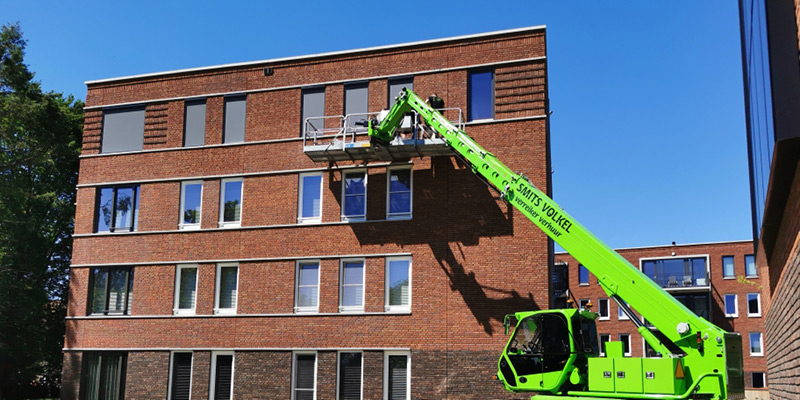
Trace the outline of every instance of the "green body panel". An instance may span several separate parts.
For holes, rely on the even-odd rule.
[[[501,193],[501,197],[529,219],[597,277],[601,286],[608,295],[621,298],[657,328],[670,341],[680,348],[681,354],[672,354],[666,346],[649,332],[643,333],[648,343],[665,356],[680,356],[685,366],[691,369],[694,381],[686,384],[691,387],[702,379],[722,380],[725,384],[702,384],[697,392],[716,399],[729,398],[726,387],[732,387],[729,381],[733,377],[726,368],[726,336],[724,331],[692,312],[612,249],[597,238],[525,177],[514,172],[426,103],[413,92],[404,89],[383,121],[369,123],[369,133],[374,147],[387,146],[406,112],[416,111],[428,125],[439,133],[458,156],[479,176]],[[514,391],[528,390],[541,391],[542,387],[510,386],[505,382],[506,389]],[[568,380],[568,372],[572,371],[574,365],[568,364],[559,380],[563,383]],[[698,332],[702,340],[697,343]],[[586,392],[576,392],[581,397]]]
[[[598,357],[588,359],[588,378],[589,390],[595,392],[615,392],[614,363],[615,358]]]
[[[623,357],[614,359],[614,365],[615,371],[614,375],[616,391],[624,393],[643,393],[643,383],[642,358],[627,358]],[[592,371],[589,372],[591,375]]]
[[[676,372],[678,359],[672,358],[643,358],[642,364],[644,375],[644,393],[653,394],[679,394],[685,392],[685,379],[676,379]]]
[[[606,357],[611,358],[622,358],[624,355],[624,344],[619,341],[610,341],[605,343],[605,351]]]

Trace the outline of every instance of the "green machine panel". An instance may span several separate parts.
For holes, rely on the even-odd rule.
[[[588,358],[588,383],[590,391],[605,392],[615,392],[614,367],[614,358]]]
[[[615,373],[614,375],[615,385],[617,392],[634,393],[643,393],[642,358],[629,358],[618,358],[614,360]]]
[[[676,370],[679,360],[672,358],[644,358],[642,362],[644,377],[644,393],[649,394],[683,394],[685,391],[685,379],[676,379]]]

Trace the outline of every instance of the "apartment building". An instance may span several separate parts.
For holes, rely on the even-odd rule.
[[[311,399],[510,398],[492,378],[504,341],[503,314],[548,307],[548,239],[533,224],[518,215],[434,138],[416,137],[422,128],[409,116],[402,150],[383,157],[356,146],[367,138],[355,123],[386,109],[403,86],[426,96],[434,92],[445,100],[445,115],[466,130],[473,138],[546,191],[550,189],[545,28],[541,26],[404,44],[89,81],[79,179],[62,388],[62,399],[222,399],[239,398]]]
[[[756,267],[753,242],[749,241],[673,245],[616,249],[618,253],[696,314],[729,332],[738,332],[742,338],[746,395],[748,399],[769,399],[765,341],[766,341],[763,298],[768,291],[765,278]],[[596,277],[584,266],[567,253],[556,253],[556,274],[568,276],[568,286],[573,302],[583,307],[590,303],[592,310],[599,313],[597,324],[600,342],[622,341],[626,356],[639,357],[656,355],[615,301],[608,296],[599,285]]]

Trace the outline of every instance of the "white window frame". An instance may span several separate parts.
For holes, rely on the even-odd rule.
[[[385,260],[384,290],[385,294],[384,310],[387,312],[410,312],[413,302],[413,285],[412,278],[413,266],[412,257],[408,256],[404,256],[400,257],[387,257]],[[395,305],[393,306],[389,304],[390,298],[390,278],[389,271],[390,261],[396,261],[399,260],[408,260],[408,277],[409,285],[408,305]]]
[[[203,182],[202,180],[193,180],[191,181],[185,181],[181,182],[181,186],[179,224],[178,223],[179,229],[186,230],[195,230],[201,228],[202,218]],[[196,184],[200,184],[201,188],[200,193],[200,210],[198,222],[189,224],[185,223],[183,216],[185,204],[185,190],[187,185],[193,185]]]
[[[306,224],[321,223],[322,218],[324,191],[324,178],[322,172],[312,172],[308,173],[302,173],[297,176],[299,181],[298,186],[297,218],[297,222],[301,224]],[[320,176],[320,189],[319,212],[319,216],[315,217],[303,217],[302,213],[303,211],[304,178],[308,176]]]
[[[611,339],[611,334],[600,334],[598,335],[599,355],[601,356],[605,356],[605,353],[602,338],[604,336],[605,336],[609,339],[605,341],[610,343]]]
[[[763,333],[761,332],[749,332],[748,338],[749,352],[750,356],[752,356],[759,357],[764,355],[764,346]],[[754,334],[758,335],[759,343],[761,352],[753,352],[752,349],[752,335],[755,335]]]
[[[731,255],[724,255],[721,257],[721,261],[722,273],[723,279],[734,279],[736,278],[735,273],[735,256]],[[725,258],[729,258],[733,261],[732,266],[733,271],[731,275],[726,275],[725,270]]]
[[[413,219],[413,195],[414,191],[413,189],[414,185],[413,170],[412,166],[398,166],[394,167],[387,167],[386,196],[386,218],[389,220],[394,220]],[[409,193],[409,213],[396,213],[394,214],[390,213],[390,194],[391,176],[393,171],[397,171],[400,170],[409,170],[409,180],[410,184]]]
[[[238,263],[221,263],[216,265],[215,290],[214,313],[216,315],[234,315],[237,313],[239,288],[240,284],[239,274],[240,270]],[[236,267],[236,292],[235,307],[231,308],[219,308],[220,292],[221,268]]]
[[[725,317],[731,318],[735,318],[738,317],[738,294],[725,293],[724,295],[723,293],[723,310]],[[733,296],[734,308],[734,313],[730,315],[727,311],[727,296]]]
[[[341,197],[342,201],[341,206],[341,216],[340,214],[341,221],[351,222],[360,221],[366,221],[368,188],[368,174],[366,169],[355,169],[353,170],[348,170],[342,173],[342,186]],[[364,214],[352,216],[345,215],[346,203],[347,198],[345,192],[345,186],[347,175],[351,174],[363,174],[364,180]]]
[[[767,382],[766,373],[761,371],[752,371],[751,374],[751,383],[752,385],[754,375],[757,374],[761,374],[762,378],[763,386],[758,388],[754,386],[752,387],[755,389],[765,389],[769,386],[767,386]]]
[[[209,400],[214,400],[215,386],[216,382],[216,371],[217,357],[221,355],[232,355],[231,368],[231,389],[230,398],[233,399],[234,390],[235,374],[235,367],[236,357],[234,351],[212,351],[211,370],[209,386]]]
[[[762,316],[761,307],[761,303],[760,299],[761,299],[760,293],[747,293],[746,296],[747,312],[747,316],[750,317],[760,317]],[[758,309],[756,313],[751,313],[750,310],[750,296],[755,294],[758,307]]]
[[[587,303],[587,305],[591,303],[591,299],[587,298],[583,298],[579,299],[579,305],[578,303],[579,308],[584,308],[584,303]]]
[[[598,301],[598,306],[597,310],[598,314],[598,320],[610,320],[610,299],[608,298],[599,298]],[[602,307],[599,305],[603,302],[607,303],[606,304],[606,314],[604,317],[601,313]]]
[[[579,286],[586,286],[590,285],[590,280],[591,274],[587,267],[586,267],[582,264],[578,263],[578,276]],[[586,271],[586,282],[581,282],[580,278],[581,280],[580,274],[582,268]]]
[[[176,353],[188,353],[192,354],[190,368],[190,381],[189,388],[190,398],[191,398],[193,379],[193,374],[194,352],[190,350],[191,351],[171,351],[170,354],[168,386],[168,390],[167,399],[170,399],[174,383],[173,379],[174,357]]]
[[[744,257],[745,277],[748,278],[758,278],[758,267],[756,263],[756,258],[755,254],[745,254]],[[748,267],[748,257],[751,257],[753,261],[753,265],[755,270],[755,274],[749,274]]]
[[[321,262],[318,260],[297,260],[295,267],[295,283],[294,285],[295,289],[294,312],[298,314],[314,314],[319,313],[319,302],[321,282]],[[317,268],[317,291],[316,306],[312,307],[302,307],[298,305],[300,288],[300,265],[316,264]]]
[[[199,279],[199,264],[183,264],[176,266],[175,281],[173,315],[195,315],[196,311],[197,295],[197,290]],[[188,269],[192,268],[196,268],[195,291],[194,303],[191,309],[179,309],[180,291],[180,284],[182,272],[183,269]]]
[[[363,351],[337,351],[337,362],[336,385],[336,399],[340,399],[340,392],[339,392],[341,373],[340,369],[341,361],[341,353],[357,353],[361,354],[361,368],[360,391],[360,396],[363,400],[364,378],[364,355]]]
[[[630,319],[627,314],[623,311],[622,307],[617,303],[615,301],[615,303],[617,306],[618,316],[618,320],[630,320]],[[627,305],[627,303],[622,300],[621,300],[623,303]]]
[[[318,377],[319,357],[317,351],[295,351],[292,356],[291,377],[291,384],[290,388],[291,392],[291,399],[293,400],[297,397],[295,393],[297,389],[295,386],[296,382],[296,375],[297,355],[309,355],[313,354],[315,356],[314,373],[314,377],[313,400],[317,398]],[[362,367],[363,365],[363,357],[362,359]],[[338,364],[338,358],[337,360],[337,366]],[[338,388],[337,391],[338,394]]]
[[[366,279],[366,261],[362,257],[357,259],[344,259],[340,260],[339,294],[339,311],[343,313],[350,312],[363,312],[364,310],[365,297]],[[362,266],[362,277],[361,306],[344,306],[342,303],[344,296],[344,267],[345,263],[358,263],[360,262]]]
[[[629,333],[620,333],[618,336],[619,341],[623,343],[623,356],[627,357],[631,357],[632,353],[632,349],[631,336]],[[625,347],[624,345],[625,341],[623,341],[623,337],[627,338],[628,349],[626,353],[625,351]]]
[[[243,178],[236,178],[222,179],[220,182],[220,194],[219,217],[219,227],[241,227],[241,223],[244,212],[243,206],[244,202],[243,194],[244,190]],[[238,221],[224,221],[225,192],[225,184],[230,182],[241,182],[240,191],[240,213]]]
[[[407,357],[407,380],[406,384],[408,390],[406,398],[407,400],[411,400],[411,362],[412,362],[409,351],[384,351],[383,372],[383,400],[389,400],[389,356],[394,356],[401,355]]]

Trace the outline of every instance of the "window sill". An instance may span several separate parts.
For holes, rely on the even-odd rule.
[[[610,320],[610,317],[598,317],[598,320],[605,321]]]
[[[340,216],[340,221],[345,223],[354,222],[363,222],[367,221],[365,216],[352,216],[354,217],[346,216]]]
[[[734,280],[737,278],[734,276],[723,276],[723,279],[728,280]]]
[[[757,279],[760,277],[756,275],[747,275],[746,274],[745,279]]]
[[[218,225],[219,228],[227,229],[234,228],[241,228],[241,222],[220,222]]]
[[[409,220],[413,219],[413,216],[411,215],[387,215],[386,219],[394,221],[395,220]]]
[[[590,286],[590,284],[588,283],[579,283],[579,286]]]
[[[198,223],[199,224],[183,225],[179,225],[178,228],[180,230],[199,230],[201,229],[201,225]]]
[[[213,315],[236,315],[236,309],[215,309],[213,313],[215,314]]]
[[[364,314],[364,309],[362,308],[344,308],[340,307],[339,309],[339,313],[342,314]]]
[[[761,318],[762,316],[762,314],[758,313],[760,314],[748,314],[748,318]]]
[[[190,316],[195,315],[195,310],[193,309],[191,310],[173,310],[173,315],[186,316]]]
[[[726,313],[725,318],[738,318],[738,314],[735,314],[731,315],[727,314]]]

